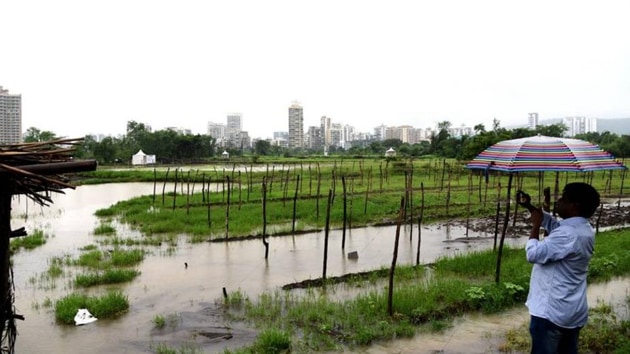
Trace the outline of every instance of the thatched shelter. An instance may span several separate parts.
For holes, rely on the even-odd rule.
[[[23,194],[43,206],[53,203],[51,193],[64,193],[63,189],[75,187],[69,183],[68,173],[84,171],[91,171],[96,169],[96,162],[92,160],[76,161],[74,157],[76,146],[82,143],[84,139],[58,139],[52,141],[6,145],[0,145],[0,332],[2,336],[2,352],[13,353],[16,334],[15,320],[24,318],[16,313],[13,305],[14,297],[14,289],[9,257],[10,238],[14,237],[27,236],[24,227],[15,230],[11,229],[11,202],[14,195]]]

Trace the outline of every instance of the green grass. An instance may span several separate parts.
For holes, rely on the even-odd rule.
[[[152,320],[152,322],[155,328],[160,329],[164,328],[166,324],[166,320],[164,316],[157,314]]]
[[[113,291],[101,296],[88,296],[84,294],[77,293],[73,293],[55,302],[54,308],[56,321],[63,324],[74,324],[74,317],[79,309],[84,308],[88,309],[94,316],[100,319],[113,318],[119,316],[127,311],[129,307],[128,297],[119,291]]]
[[[143,261],[145,253],[143,250],[135,249],[128,250],[117,248],[110,251],[104,251],[97,249],[91,250],[80,255],[78,259],[74,261],[74,264],[80,266],[95,269],[107,269],[110,267],[125,267],[134,266]]]
[[[34,229],[30,235],[13,238],[10,239],[10,252],[15,253],[22,249],[29,250],[36,248],[45,244],[48,237],[44,233],[41,229]]]
[[[93,234],[96,235],[113,235],[116,233],[116,229],[111,224],[105,223],[101,223],[94,229]]]
[[[285,331],[273,328],[263,330],[259,333],[254,343],[250,346],[233,351],[228,349],[224,350],[224,354],[270,354],[291,353],[291,337],[289,333]]]
[[[137,277],[140,273],[139,271],[130,269],[108,269],[103,272],[94,272],[76,275],[74,283],[76,286],[83,287],[89,287],[97,285],[122,283],[131,281]]]

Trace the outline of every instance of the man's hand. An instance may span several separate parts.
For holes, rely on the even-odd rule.
[[[531,203],[531,199],[530,195],[526,193],[521,190],[516,191],[516,199],[517,203],[525,208],[529,211],[532,212],[532,210],[536,209]]]
[[[532,228],[530,232],[530,239],[539,239],[540,228],[541,228],[544,217],[544,215],[542,209],[533,207],[533,208],[534,209],[530,210],[531,217],[530,219],[532,224]]]

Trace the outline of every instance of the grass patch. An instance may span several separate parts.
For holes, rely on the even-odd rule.
[[[250,346],[232,351],[228,349],[224,350],[224,354],[270,354],[291,353],[291,335],[287,332],[279,329],[271,328],[263,330],[259,333],[254,343]]]
[[[22,249],[29,250],[36,248],[45,244],[47,239],[47,237],[41,229],[35,229],[30,235],[13,238],[10,239],[10,252],[15,253]]]
[[[136,278],[140,273],[139,271],[130,269],[108,269],[101,273],[97,272],[77,275],[74,282],[76,286],[83,287],[88,287],[106,284],[114,284],[128,282]]]
[[[155,328],[160,329],[164,328],[166,325],[166,320],[164,316],[157,314],[152,320],[152,322]]]
[[[116,230],[115,227],[108,223],[101,223],[94,229],[93,234],[96,235],[112,235],[116,234]]]
[[[128,250],[117,248],[107,252],[97,249],[91,250],[80,255],[78,259],[74,261],[74,265],[95,269],[107,269],[110,267],[127,267],[134,266],[143,261],[145,254],[144,250],[134,249]]]
[[[112,291],[102,296],[88,296],[83,294],[75,293],[69,295],[55,302],[55,318],[57,322],[65,324],[74,324],[74,317],[79,309],[86,308],[96,317],[100,319],[110,318],[114,318],[126,312],[129,307],[128,297],[119,291]]]

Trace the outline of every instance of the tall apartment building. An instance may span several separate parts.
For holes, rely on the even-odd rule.
[[[215,138],[216,143],[222,146],[224,141],[225,135],[225,130],[226,126],[225,125],[220,123],[208,122],[207,133],[211,137]]]
[[[289,148],[301,148],[305,145],[303,143],[304,139],[303,116],[303,109],[301,105],[297,102],[293,102],[288,111],[289,115],[288,119],[289,141]]]
[[[332,143],[331,129],[332,127],[332,121],[330,117],[322,116],[320,120],[320,128],[322,137],[321,142],[325,147],[329,147]]]
[[[242,119],[242,115],[239,113],[230,113],[227,117],[227,123],[225,131],[225,139],[228,145],[235,146],[237,147],[241,145]]]
[[[578,134],[582,134],[592,132],[597,132],[597,118],[589,118],[581,116],[582,117],[566,117],[562,119],[562,123],[567,127],[567,131],[565,133],[566,136],[572,137]]]
[[[374,135],[375,139],[381,141],[387,139],[385,138],[386,134],[387,126],[383,125],[378,126],[374,128]]]
[[[533,112],[535,113],[529,113],[528,116],[528,128],[534,130],[535,130],[538,125],[538,118],[539,120],[538,113]]]
[[[9,94],[9,91],[0,86],[0,144],[11,144],[20,143],[22,140],[22,120],[21,95],[17,94]]]

